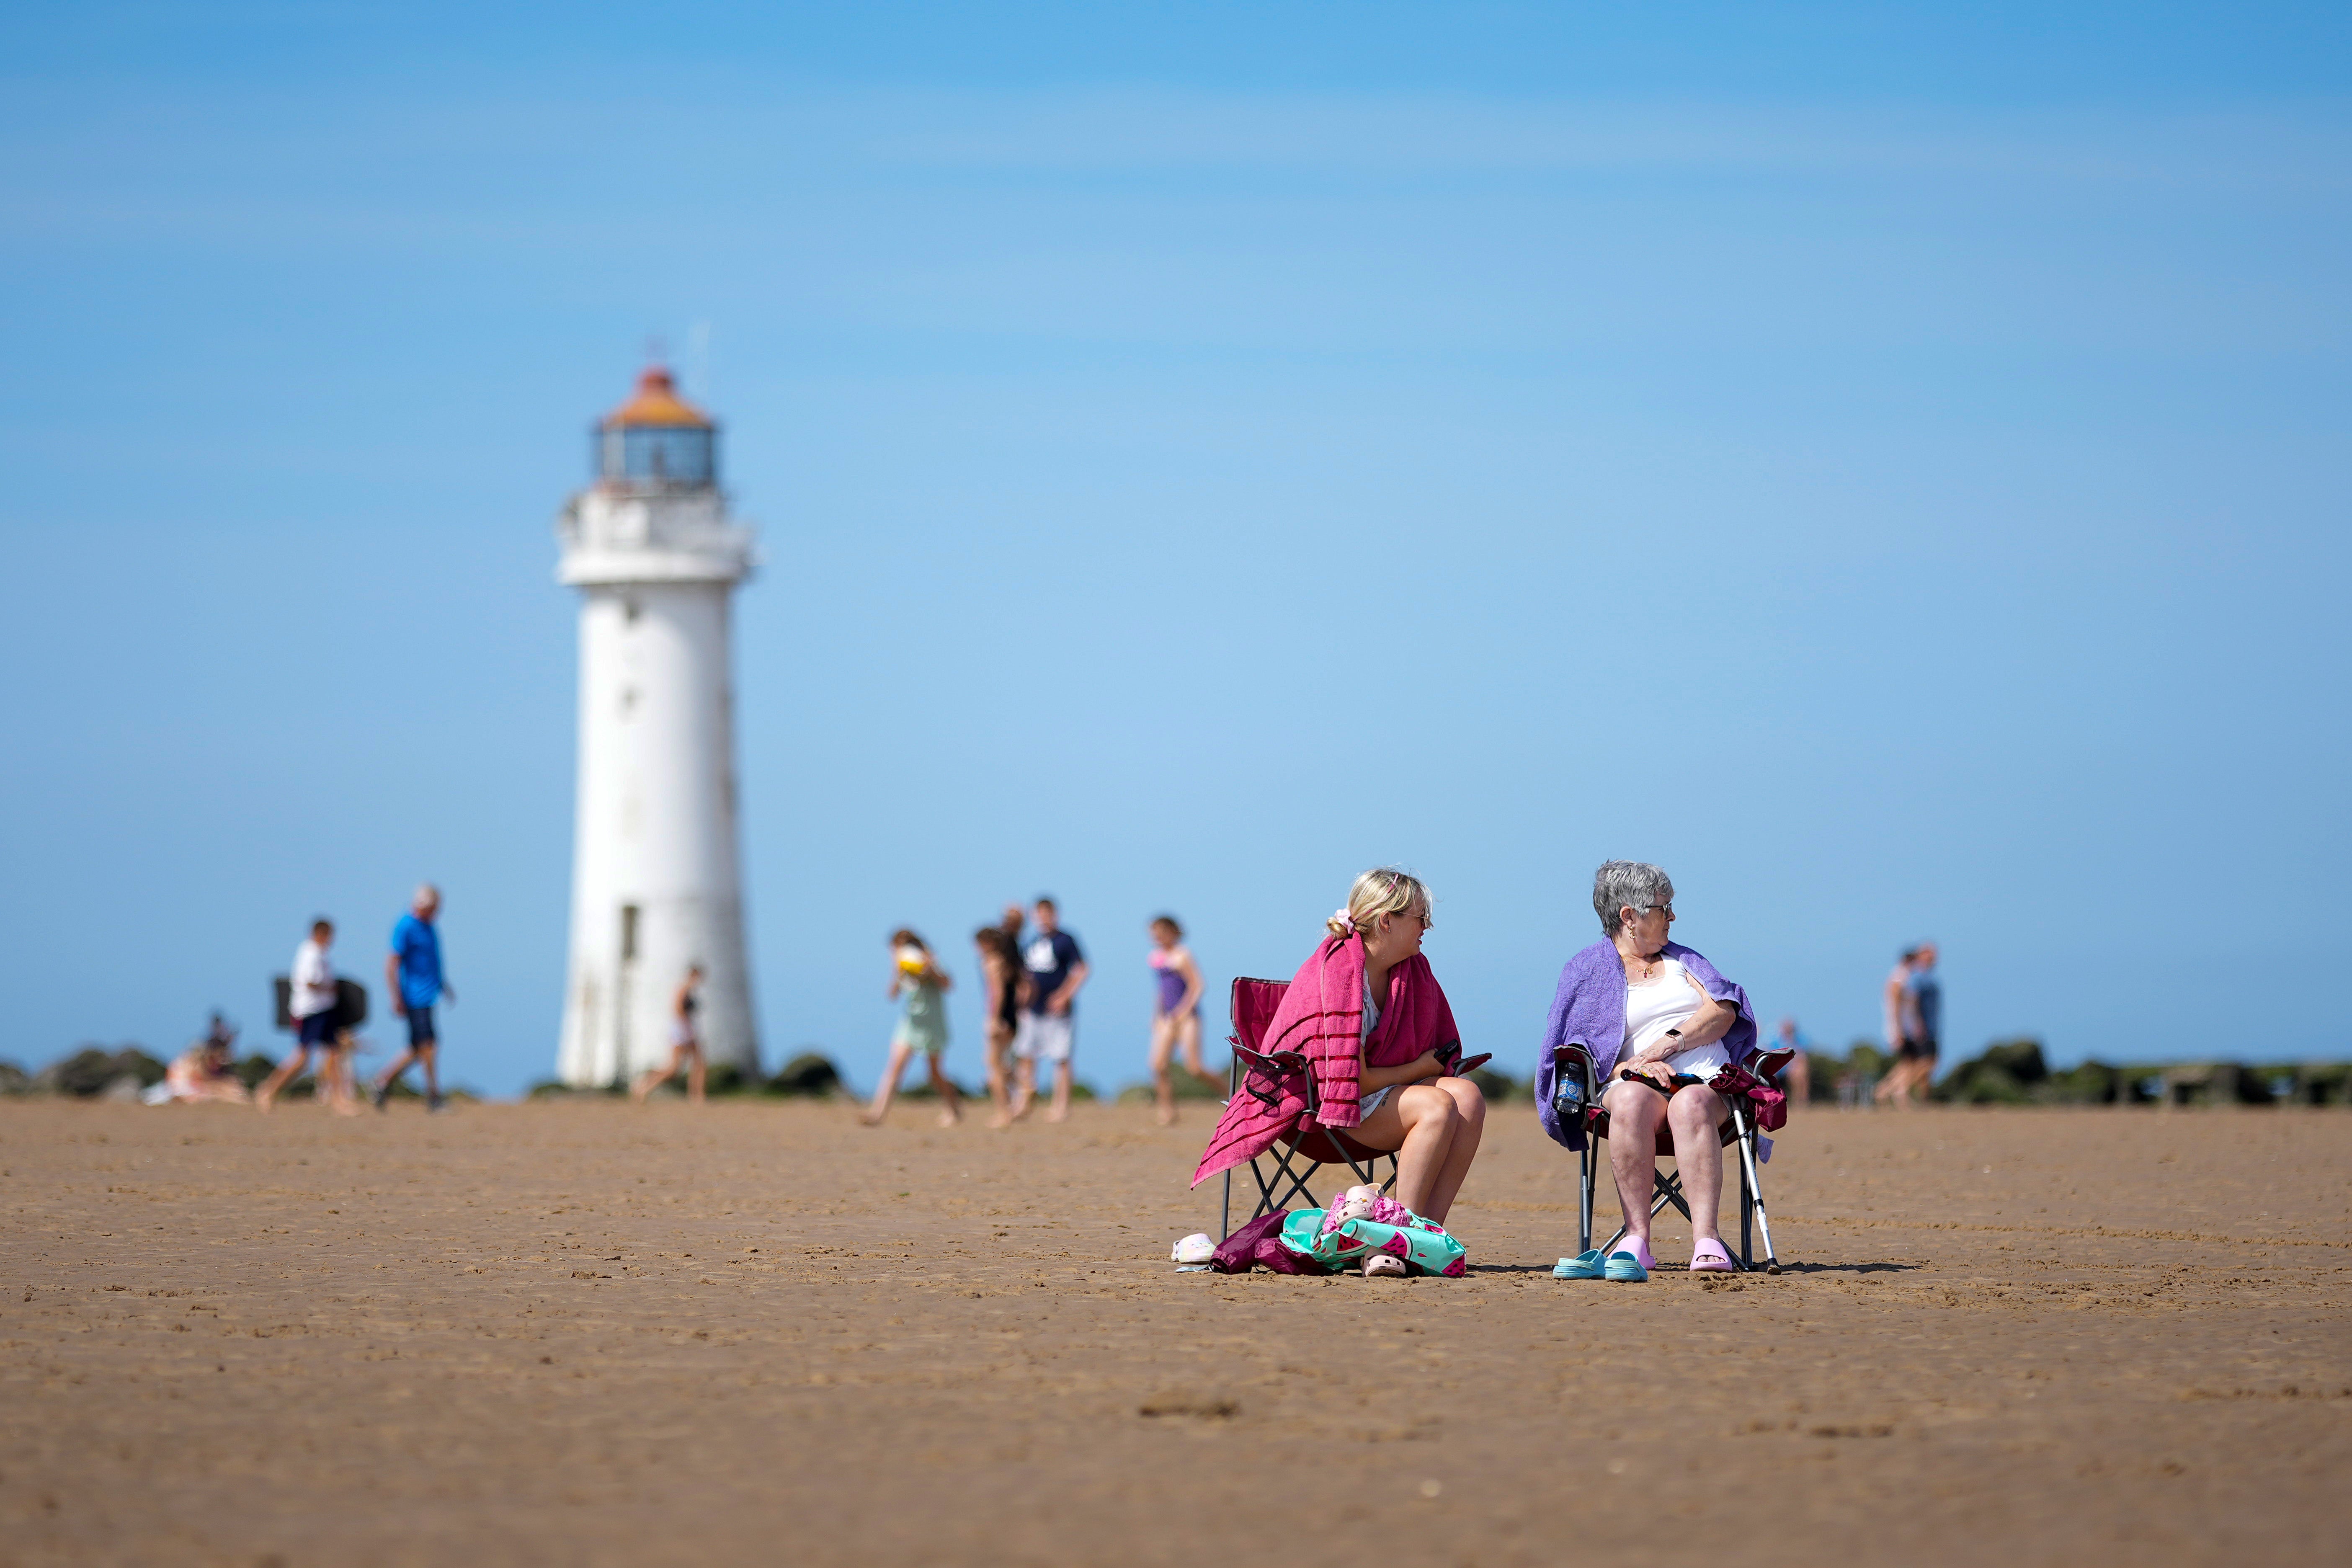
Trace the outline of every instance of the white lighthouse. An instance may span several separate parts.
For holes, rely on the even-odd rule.
[[[706,972],[697,1024],[709,1061],[756,1070],[758,1049],[750,989],[738,842],[731,681],[730,595],[754,564],[753,531],[730,521],[718,479],[716,425],[679,397],[667,370],[645,371],[634,397],[594,426],[593,483],[571,500],[558,523],[562,552],[558,580],[581,590],[577,796],[569,973],[558,1072],[566,1084],[610,1086],[665,1059],[671,1041],[674,994],[691,964]]]

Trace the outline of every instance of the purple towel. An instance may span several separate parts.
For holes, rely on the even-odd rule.
[[[1582,1149],[1584,1139],[1582,1125],[1561,1128],[1553,1110],[1556,1067],[1553,1052],[1560,1044],[1580,1044],[1592,1054],[1598,1082],[1607,1083],[1624,1039],[1627,991],[1622,962],[1612,942],[1603,940],[1573,955],[1563,967],[1538,1058],[1535,1092],[1539,1119],[1547,1135],[1570,1149]],[[1680,962],[1712,998],[1735,1004],[1739,1015],[1722,1042],[1735,1064],[1754,1052],[1759,1028],[1743,988],[1725,979],[1705,957],[1688,948],[1668,941],[1662,952]]]

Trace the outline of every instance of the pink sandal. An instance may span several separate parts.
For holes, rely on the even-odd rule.
[[[1732,1272],[1735,1266],[1727,1251],[1719,1240],[1703,1239],[1696,1242],[1689,1269],[1694,1272]]]

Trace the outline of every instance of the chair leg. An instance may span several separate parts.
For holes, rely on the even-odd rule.
[[[1591,1249],[1592,1218],[1595,1194],[1594,1186],[1597,1149],[1597,1141],[1588,1131],[1580,1153],[1580,1254]]]
[[[1680,1192],[1679,1171],[1671,1175],[1654,1170],[1654,1197],[1651,1208],[1653,1219],[1671,1204],[1688,1220],[1692,1213]],[[1613,1251],[1626,1233],[1626,1226],[1622,1224],[1603,1247],[1604,1253]]]
[[[1734,1125],[1741,1149],[1739,1215],[1740,1245],[1738,1258],[1743,1269],[1753,1269],[1751,1223],[1754,1202],[1754,1190],[1746,1156],[1748,1152],[1748,1128],[1745,1117],[1736,1105],[1733,1109]]]
[[[1671,1176],[1654,1172],[1654,1180],[1656,1194],[1651,1209],[1653,1218],[1670,1203],[1681,1213],[1686,1221],[1693,1218],[1689,1205],[1681,1191],[1679,1169]]]
[[[1749,1124],[1739,1141],[1743,1170],[1743,1186],[1750,1193],[1754,1215],[1763,1241],[1765,1255],[1765,1272],[1776,1276],[1782,1271],[1769,1232],[1769,1219],[1760,1188],[1760,1179],[1755,1157],[1754,1129]]]
[[[1308,1206],[1321,1206],[1307,1184],[1322,1168],[1319,1163],[1309,1162],[1302,1173],[1291,1164],[1291,1152],[1277,1144],[1273,1153],[1281,1176],[1276,1180],[1286,1179],[1288,1184],[1278,1199],[1273,1194],[1270,1184],[1263,1184],[1268,1186],[1265,1207],[1259,1211],[1261,1215],[1286,1208],[1292,1197],[1303,1195]],[[1252,1166],[1254,1173],[1256,1168],[1254,1161]]]
[[[1231,1236],[1230,1215],[1232,1194],[1232,1172],[1230,1166],[1223,1174],[1220,1239],[1225,1239]]]
[[[1261,1169],[1257,1159],[1254,1158],[1247,1166],[1259,1191],[1259,1197],[1250,1217],[1253,1221],[1278,1208],[1274,1191],[1274,1184]],[[1277,1159],[1276,1164],[1277,1172],[1287,1173],[1286,1162]]]

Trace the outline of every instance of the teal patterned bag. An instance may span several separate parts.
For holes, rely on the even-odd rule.
[[[1358,1264],[1370,1252],[1381,1251],[1403,1259],[1412,1273],[1459,1279],[1466,1274],[1466,1247],[1440,1226],[1409,1211],[1405,1225],[1388,1225],[1367,1218],[1346,1219],[1328,1234],[1324,1233],[1325,1210],[1307,1209],[1292,1213],[1285,1220],[1279,1237],[1280,1245],[1297,1256],[1311,1259],[1334,1271]]]

